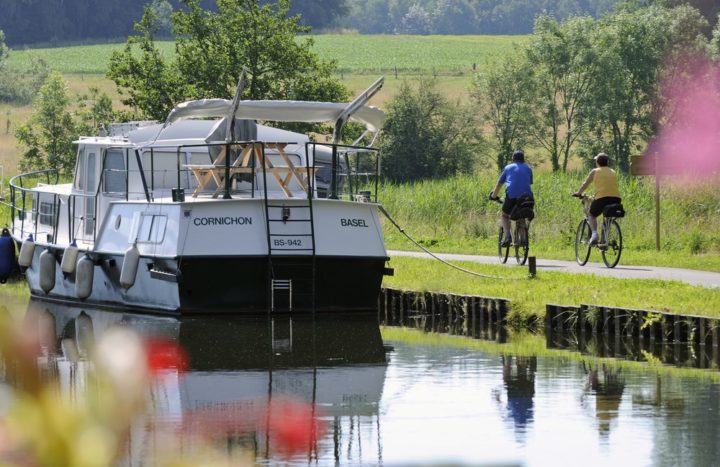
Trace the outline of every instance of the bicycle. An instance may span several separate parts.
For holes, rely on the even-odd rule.
[[[590,206],[592,202],[593,198],[586,195],[574,196],[581,199],[585,216],[581,221],[577,229],[575,241],[575,250],[577,263],[582,267],[587,263],[593,246],[600,250],[603,261],[606,267],[613,268],[619,263],[623,247],[622,234],[620,227],[616,219],[624,217],[624,211],[621,204],[613,204],[606,206],[603,210],[603,221],[600,229],[598,242],[594,245],[590,244],[591,230],[588,220]]]
[[[531,221],[534,219],[534,202],[532,198],[528,197],[520,197],[510,214],[510,219],[514,224],[514,228],[511,227],[511,242],[503,247],[504,231],[501,225],[499,229],[498,240],[498,255],[501,263],[505,264],[508,259],[511,245],[514,249],[516,262],[520,265],[524,265],[527,261],[529,250],[529,230]],[[490,199],[502,204],[503,200],[498,197],[491,197]]]

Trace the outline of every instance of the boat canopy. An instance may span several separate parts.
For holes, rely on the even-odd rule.
[[[243,100],[238,103],[235,117],[239,119],[287,122],[305,122],[310,123],[331,122],[335,123],[342,117],[348,106],[346,103],[340,103],[282,100],[278,101],[262,100]],[[202,99],[180,103],[172,110],[165,123],[165,127],[180,119],[192,118],[226,117],[230,112],[234,102],[226,99]],[[350,119],[364,124],[369,131],[377,132],[384,122],[385,116],[383,111],[373,106],[362,106],[350,115]]]

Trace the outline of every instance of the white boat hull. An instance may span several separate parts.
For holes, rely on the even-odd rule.
[[[46,293],[40,285],[43,272],[39,266],[42,252],[49,249],[55,253],[59,265],[64,251],[63,246],[37,243],[32,263],[25,273],[32,294],[37,298],[148,310],[164,313],[199,313],[253,311],[267,311],[272,304],[279,311],[304,311],[375,310],[387,258],[376,205],[368,203],[352,203],[333,200],[318,200],[313,203],[315,250],[313,256],[312,237],[296,233],[311,227],[301,217],[306,208],[293,200],[282,201],[291,210],[288,222],[272,229],[275,234],[268,239],[263,199],[236,199],[225,202],[200,202],[146,205],[129,202],[114,203],[109,210],[93,251],[80,252],[78,260],[88,254],[95,262],[91,293],[85,299],[78,297],[77,272],[65,275],[59,266],[54,269],[54,288]],[[147,241],[137,243],[140,257],[134,284],[126,289],[121,286],[120,277],[126,250],[140,230]],[[275,278],[292,280],[292,299],[289,291],[278,291],[271,297],[270,281],[273,273]],[[149,218],[152,224],[165,226],[155,231],[146,225]],[[284,242],[270,249],[268,242]],[[290,224],[295,219],[301,226]]]

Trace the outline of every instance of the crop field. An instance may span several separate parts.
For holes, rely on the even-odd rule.
[[[441,75],[471,74],[474,64],[477,69],[481,69],[509,52],[519,43],[526,40],[528,36],[412,36],[390,35],[333,35],[311,35],[315,43],[315,50],[321,58],[336,60],[339,72],[352,74],[361,73],[433,73]],[[52,68],[66,74],[105,74],[111,52],[122,49],[125,44],[85,45],[70,47],[12,50],[8,62],[11,67],[28,70],[32,59],[42,59]],[[158,41],[158,47],[166,57],[172,57],[174,53],[173,41]]]

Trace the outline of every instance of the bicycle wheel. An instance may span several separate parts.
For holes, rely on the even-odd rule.
[[[509,255],[510,246],[503,247],[502,244],[504,237],[504,232],[502,227],[499,228],[498,243],[498,255],[501,263],[506,263]]]
[[[622,251],[622,234],[618,223],[613,219],[608,224],[608,228],[604,236],[606,243],[602,249],[602,255],[603,261],[608,268],[614,268],[619,262]]]
[[[586,219],[583,219],[578,226],[575,241],[575,250],[577,263],[582,266],[586,264],[589,258],[591,247],[589,242],[591,234],[591,229]]]
[[[524,222],[520,223],[516,222],[515,229],[515,243],[514,247],[516,260],[519,265],[524,265],[527,260],[529,248],[528,229],[527,224]]]

